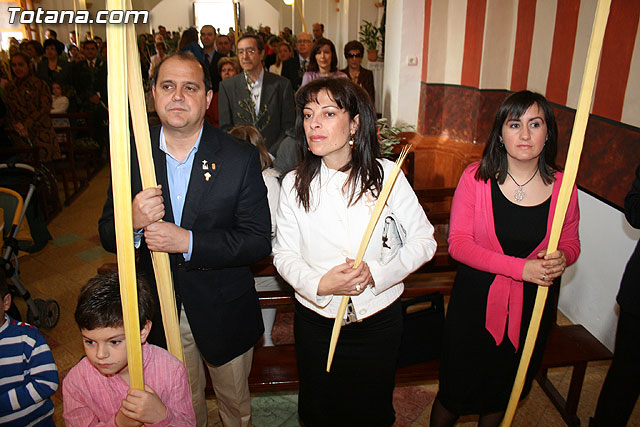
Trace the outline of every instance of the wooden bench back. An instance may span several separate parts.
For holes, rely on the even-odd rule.
[[[444,188],[455,188],[462,173],[468,164],[481,159],[484,146],[436,136],[424,136],[414,132],[408,132],[400,135],[407,137],[407,142],[412,144],[415,152],[415,169],[414,188],[419,189]]]

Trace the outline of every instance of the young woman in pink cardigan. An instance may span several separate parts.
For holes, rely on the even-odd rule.
[[[553,280],[561,276],[566,266],[576,261],[580,251],[578,231],[579,213],[576,188],[573,191],[557,251],[546,256],[552,220],[563,175],[555,164],[557,148],[557,125],[550,105],[543,96],[529,91],[522,91],[509,96],[499,108],[482,160],[469,166],[461,177],[452,202],[449,238],[450,255],[460,262],[449,305],[445,325],[440,373],[440,389],[431,414],[431,426],[453,426],[460,415],[480,414],[479,426],[498,426],[502,420],[510,395],[533,307],[537,286],[560,286]],[[541,360],[549,330],[554,320],[555,298],[550,296],[545,307],[541,328],[522,396],[527,395]]]

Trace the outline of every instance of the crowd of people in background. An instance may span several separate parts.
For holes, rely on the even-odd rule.
[[[79,38],[74,31],[69,31],[67,44],[59,40],[56,31],[47,28],[44,41],[10,39],[7,61],[0,69],[0,100],[3,113],[0,124],[7,131],[1,143],[5,145],[35,145],[41,148],[42,160],[47,162],[59,159],[61,155],[49,114],[88,113],[95,131],[95,142],[106,156],[108,141],[107,41],[87,31]],[[219,119],[219,88],[222,81],[247,71],[241,58],[237,56],[236,37],[253,34],[260,57],[255,62],[256,78],[263,72],[282,77],[289,81],[290,87],[286,105],[293,105],[293,94],[304,84],[321,77],[347,77],[365,89],[375,103],[375,92],[372,72],[361,66],[364,48],[360,41],[351,41],[343,48],[348,67],[338,71],[338,54],[334,43],[324,37],[324,24],[315,22],[312,34],[304,32],[296,35],[286,26],[278,35],[272,34],[269,26],[260,27],[257,32],[249,27],[244,35],[229,28],[226,34],[210,25],[203,25],[199,32],[194,26],[181,31],[168,31],[162,24],[153,33],[139,34],[137,42],[141,71],[149,111],[153,112],[151,89],[155,69],[167,56],[180,51],[189,51],[205,65],[210,74],[214,96],[205,117],[213,126],[221,126]],[[272,124],[278,122],[274,117],[282,111],[270,111],[267,115],[255,113],[252,118],[238,123],[234,120],[221,124],[228,130],[235,125],[250,125],[260,129],[259,119]],[[266,140],[266,146],[279,145],[287,131],[292,135],[293,121],[286,118],[279,130],[277,141]]]

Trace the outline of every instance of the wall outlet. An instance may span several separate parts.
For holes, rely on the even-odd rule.
[[[407,62],[408,66],[417,66],[418,64],[418,57],[413,55],[407,57]]]

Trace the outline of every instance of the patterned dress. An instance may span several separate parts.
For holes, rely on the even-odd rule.
[[[6,87],[4,98],[8,114],[6,125],[8,130],[15,134],[14,127],[15,123],[22,123],[27,132],[30,143],[41,148],[40,153],[40,161],[47,162],[61,158],[60,148],[55,139],[55,134],[49,114],[51,109],[52,99],[48,85],[43,81],[32,75],[30,75],[21,81],[15,80]]]

